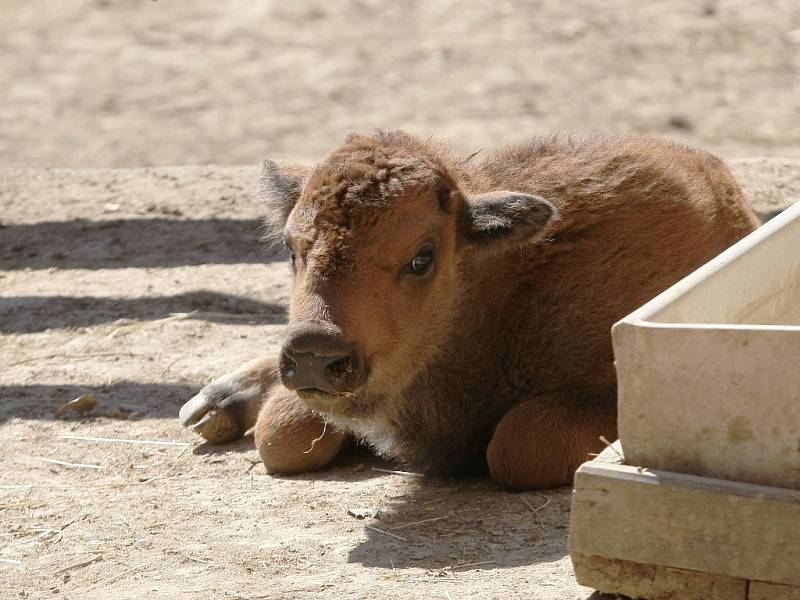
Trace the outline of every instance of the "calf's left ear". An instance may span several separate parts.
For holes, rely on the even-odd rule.
[[[266,225],[268,230],[267,235],[276,237],[280,236],[290,214],[301,193],[310,169],[304,166],[294,163],[280,163],[267,159],[262,162],[257,185],[257,196],[264,204]]]
[[[472,242],[483,245],[498,243],[532,241],[542,236],[549,225],[557,215],[557,209],[549,202],[538,196],[519,192],[499,191],[473,196],[467,203],[467,236]]]

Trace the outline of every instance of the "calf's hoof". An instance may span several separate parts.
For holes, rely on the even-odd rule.
[[[211,444],[221,444],[235,440],[243,435],[244,431],[235,416],[223,408],[219,409],[213,408],[212,398],[206,393],[204,389],[184,404],[179,411],[179,417],[181,424],[185,427],[189,427]]]
[[[179,413],[179,418],[182,425],[191,428],[211,444],[227,443],[240,437],[253,426],[267,388],[271,382],[269,376],[271,372],[265,368],[264,361],[255,361],[221,377],[204,387],[201,391],[182,406]]]

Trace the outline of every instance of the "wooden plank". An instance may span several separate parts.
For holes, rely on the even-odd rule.
[[[747,484],[593,461],[581,466],[576,473],[571,520],[570,552],[690,570],[736,578],[794,585],[800,585],[800,492],[792,490]]]
[[[578,583],[605,593],[619,594],[633,598],[645,598],[649,600],[672,600],[678,598],[682,600],[747,600],[747,580],[654,565],[650,565],[577,553],[573,553],[572,558]]]
[[[791,586],[762,582],[754,581],[750,583],[748,600],[800,600],[800,586]]]

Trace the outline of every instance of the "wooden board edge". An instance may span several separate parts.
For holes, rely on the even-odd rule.
[[[578,553],[572,553],[572,559],[578,584],[609,594],[618,594],[634,598],[645,598],[649,600],[664,600],[678,598],[682,600],[747,600],[748,584],[747,580],[668,567],[645,564]]]
[[[778,584],[756,581],[751,581],[749,587],[748,600],[800,600],[800,586]]]
[[[667,472],[651,471],[612,463],[592,462],[582,465],[575,477],[569,546],[571,554],[599,556],[610,559],[696,571],[730,577],[765,581],[793,586],[800,585],[800,508],[796,491],[726,481]],[[770,559],[777,551],[776,560]]]

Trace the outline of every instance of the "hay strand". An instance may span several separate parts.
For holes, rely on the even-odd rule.
[[[141,445],[150,445],[169,446],[186,447],[191,446],[191,443],[160,440],[142,440],[118,438],[113,438],[69,435],[64,434],[59,436],[59,438],[80,441],[87,441],[105,443],[119,443]]]
[[[368,529],[380,533],[407,543],[408,539],[385,530],[380,529],[371,525],[364,525]]]
[[[74,463],[53,459],[39,458],[40,461],[47,463],[71,468],[96,469],[102,469],[105,468],[101,465],[90,464],[80,463]]]

